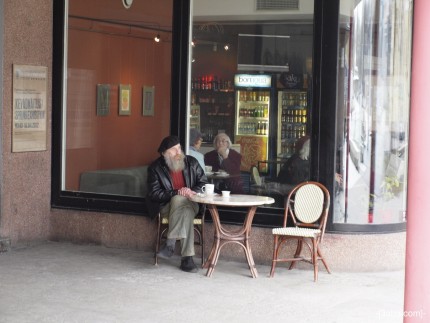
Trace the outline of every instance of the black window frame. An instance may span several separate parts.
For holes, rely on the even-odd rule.
[[[141,197],[121,196],[83,192],[67,191],[61,189],[62,159],[62,143],[63,95],[64,79],[63,74],[65,28],[65,16],[66,0],[53,1],[53,60],[52,83],[52,139],[51,204],[52,208],[72,209],[88,211],[142,215],[147,215],[145,199]],[[171,108],[170,133],[179,135],[181,140],[185,140],[186,95],[186,81],[187,77],[183,62],[188,60],[188,43],[190,0],[173,0],[172,45],[172,68],[171,107],[177,108]]]

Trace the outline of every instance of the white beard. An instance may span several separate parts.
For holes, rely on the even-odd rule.
[[[185,168],[185,163],[184,161],[185,157],[182,153],[181,156],[180,154],[181,158],[178,160],[174,159],[173,157],[165,156],[164,157],[166,163],[169,169],[174,172],[181,171]]]

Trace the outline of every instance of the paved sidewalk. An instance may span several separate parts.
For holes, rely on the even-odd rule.
[[[334,273],[330,275],[321,268],[318,282],[314,284],[312,271],[297,270],[288,271],[278,266],[274,278],[268,278],[270,266],[257,266],[260,278],[252,279],[246,262],[228,262],[221,257],[211,279],[205,276],[205,270],[201,270],[196,274],[185,273],[179,270],[180,258],[176,256],[168,261],[161,259],[158,267],[153,265],[152,253],[90,245],[77,245],[66,243],[47,242],[30,246],[14,248],[9,252],[0,254],[0,322],[38,322],[80,322],[96,323],[123,322],[202,322],[283,322],[356,323],[379,322],[394,323],[402,321],[404,278],[404,272],[360,273]]]

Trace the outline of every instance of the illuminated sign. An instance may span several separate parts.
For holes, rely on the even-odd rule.
[[[269,75],[261,75],[241,74],[237,74],[234,78],[234,85],[238,87],[258,87],[267,88],[271,87],[271,76]]]

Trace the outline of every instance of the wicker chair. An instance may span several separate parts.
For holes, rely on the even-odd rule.
[[[291,262],[289,269],[293,268],[297,261],[305,261],[313,264],[314,268],[314,281],[318,281],[318,261],[321,260],[329,274],[330,272],[329,268],[321,252],[320,248],[325,230],[330,202],[330,195],[327,189],[321,183],[309,181],[298,184],[289,194],[286,200],[283,227],[275,228],[271,230],[274,237],[274,249],[270,277],[274,276],[275,269],[277,262]],[[292,258],[283,258],[279,256],[282,245],[290,239],[297,240],[297,245],[295,253]],[[304,243],[310,251],[310,257],[306,258],[301,255]],[[287,227],[287,218],[291,218],[293,226]]]
[[[205,260],[204,253],[204,230],[205,214],[206,208],[202,207],[198,215],[194,219],[195,244],[201,246],[201,254],[202,268]],[[162,217],[159,212],[156,219],[157,223],[157,232],[155,253],[154,258],[155,256],[155,265],[158,265],[158,257],[157,255],[160,249],[161,243],[166,240],[168,229],[169,222],[168,218]]]

